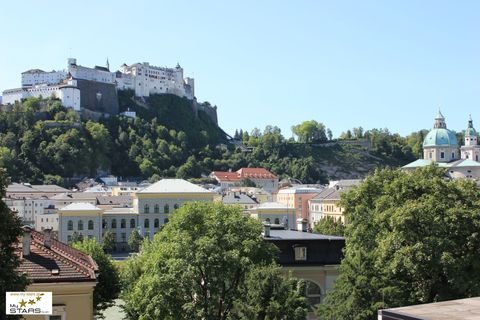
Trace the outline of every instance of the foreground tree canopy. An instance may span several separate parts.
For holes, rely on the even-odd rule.
[[[470,180],[445,180],[443,170],[432,166],[417,170],[413,174],[395,170],[382,170],[369,177],[358,187],[346,193],[342,201],[348,223],[346,230],[347,243],[340,275],[327,299],[325,304],[319,307],[318,314],[321,319],[376,319],[378,309],[476,296],[480,295],[480,192],[475,182]]]
[[[128,261],[123,271],[124,290],[122,296],[125,302],[125,310],[129,319],[285,319],[285,314],[290,319],[306,319],[306,303],[300,292],[301,288],[295,280],[283,275],[274,263],[276,248],[271,244],[264,242],[261,236],[262,226],[258,221],[243,216],[239,208],[209,203],[192,203],[184,206],[173,214],[168,224],[155,236],[153,241],[144,243],[138,256]]]

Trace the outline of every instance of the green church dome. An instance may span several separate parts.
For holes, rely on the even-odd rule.
[[[439,112],[435,119],[434,128],[428,133],[423,142],[423,147],[433,147],[437,146],[454,147],[458,147],[457,139],[455,133],[447,129],[444,116]]]
[[[423,142],[423,147],[445,146],[458,147],[457,139],[455,134],[451,131],[447,129],[441,128],[437,128],[430,131],[425,138]]]
[[[475,137],[477,136],[477,132],[476,131],[473,127],[473,121],[470,115],[467,128],[464,133],[465,133],[465,137]]]

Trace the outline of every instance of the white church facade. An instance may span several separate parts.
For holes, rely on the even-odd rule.
[[[447,128],[444,116],[439,112],[436,117],[433,128],[426,136],[423,142],[423,159],[419,159],[402,167],[402,169],[409,171],[435,163],[441,168],[445,168],[448,176],[452,178],[480,178],[480,145],[478,145],[478,135],[473,126],[473,122],[470,116],[468,123],[467,128],[464,132],[464,145],[459,147],[456,134]]]

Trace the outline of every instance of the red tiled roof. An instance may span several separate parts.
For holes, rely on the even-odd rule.
[[[221,181],[232,181],[237,182],[241,180],[240,176],[238,173],[234,172],[215,171],[213,171],[213,172],[213,176],[214,174],[215,178]]]
[[[21,258],[21,264],[16,270],[21,273],[25,273],[30,280],[34,283],[57,282],[73,282],[96,281],[96,274],[98,271],[98,267],[94,260],[88,255],[65,244],[55,239],[51,239],[50,249],[44,245],[44,235],[31,229],[31,237],[30,254],[23,257],[22,248],[22,242],[19,241],[16,252]]]

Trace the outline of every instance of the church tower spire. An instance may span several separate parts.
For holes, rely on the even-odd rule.
[[[440,110],[440,108],[437,115],[435,118],[434,129],[442,128],[444,129],[448,128],[446,126],[445,119]]]

